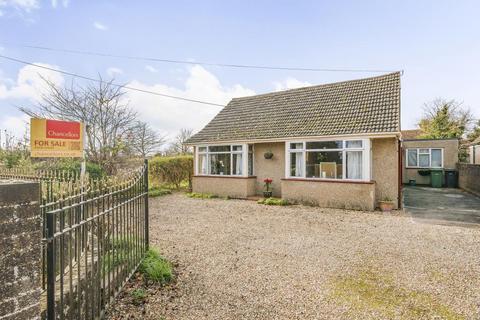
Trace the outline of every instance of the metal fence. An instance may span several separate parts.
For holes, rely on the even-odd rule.
[[[148,164],[145,160],[143,167],[127,178],[120,180],[100,180],[81,183],[78,175],[58,174],[41,172],[29,173],[12,170],[0,170],[0,178],[31,180],[39,181],[41,185],[43,227],[44,233],[42,271],[44,292],[42,296],[42,317],[50,319],[90,319],[103,318],[106,307],[113,299],[138,266],[148,246]]]

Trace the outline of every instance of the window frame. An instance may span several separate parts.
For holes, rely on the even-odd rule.
[[[408,169],[443,169],[444,167],[444,148],[440,147],[420,147],[418,148],[406,148],[405,151],[405,167]],[[432,167],[432,150],[441,150],[441,166],[437,167],[438,166]],[[417,161],[416,166],[413,166],[409,165],[408,158],[408,154],[410,150],[415,150],[417,155]],[[420,154],[424,155],[427,154],[429,155],[429,165],[427,166],[420,166]],[[427,152],[420,152],[420,150],[428,150],[428,154]]]
[[[321,139],[295,140],[287,141],[285,143],[285,160],[286,164],[285,169],[285,177],[289,179],[301,179],[326,181],[324,180],[333,181],[371,181],[371,165],[370,158],[371,148],[370,139],[360,138],[352,138],[354,137],[346,139],[331,138]],[[311,177],[306,177],[307,152],[342,152],[342,179],[331,178]],[[350,151],[362,151],[362,179],[356,179],[346,178],[346,170],[347,152]],[[302,176],[291,176],[291,153],[302,153],[303,158],[302,167]],[[333,149],[306,149],[306,142],[326,142],[328,141],[342,141],[342,147]],[[362,147],[347,147],[347,141],[358,141],[362,141]],[[290,149],[292,143],[302,144],[302,149]]]
[[[248,164],[249,144],[241,143],[229,143],[225,144],[204,144],[195,146],[194,169],[194,174],[197,176],[226,177],[249,177],[248,172]],[[218,174],[210,174],[210,156],[213,154],[230,154],[230,173],[222,175]],[[242,165],[241,170],[241,174],[233,174],[233,170],[234,168],[233,164],[234,154],[241,154],[242,160],[241,158]],[[201,173],[200,162],[200,156],[205,154],[207,174]],[[214,147],[217,146],[229,146],[230,150],[228,151],[210,151],[210,147]],[[241,146],[243,150],[233,150],[233,146]],[[200,148],[206,148],[205,151],[200,151],[199,152]],[[254,163],[254,151],[252,155]]]

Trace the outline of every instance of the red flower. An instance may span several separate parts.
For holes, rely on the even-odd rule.
[[[272,183],[273,180],[270,178],[266,178],[265,180],[264,178],[264,182],[268,184]]]

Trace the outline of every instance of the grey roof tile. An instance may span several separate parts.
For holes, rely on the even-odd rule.
[[[240,98],[234,98],[203,129],[188,140],[190,144],[229,141],[238,141],[262,139],[272,139],[311,136],[321,136],[366,133],[393,132],[400,132],[400,72],[380,76],[301,88]]]

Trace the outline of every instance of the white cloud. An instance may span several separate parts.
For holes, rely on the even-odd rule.
[[[157,73],[158,71],[157,69],[150,65],[146,65],[145,68],[146,70],[152,73]]]
[[[120,75],[123,74],[123,70],[119,68],[113,67],[111,67],[107,69],[107,75],[111,78],[115,78],[116,75]]]
[[[279,91],[303,87],[312,86],[312,84],[306,81],[301,81],[297,79],[290,77],[280,82],[274,82],[274,85],[275,91]]]
[[[7,116],[3,117],[0,121],[0,128],[2,136],[2,143],[4,143],[4,139],[5,131],[10,135],[14,136],[16,140],[20,139],[24,136],[26,128],[28,126],[30,119],[26,114],[22,114],[17,116]]]
[[[58,85],[62,85],[64,81],[63,76],[53,71],[38,68],[29,65],[21,68],[18,73],[16,82],[8,79],[2,79],[0,76],[0,99],[28,99],[32,101],[38,101],[43,93],[48,89],[42,77]],[[35,64],[55,69],[59,69],[58,67],[41,63],[37,63]]]
[[[104,31],[108,29],[109,28],[105,25],[99,22],[95,21],[93,24],[93,25],[96,29]]]
[[[68,7],[70,1],[68,0],[62,0],[61,3],[62,6],[66,8],[67,7]],[[57,8],[58,4],[59,1],[57,0],[51,0],[51,4],[53,8]]]
[[[36,0],[0,0],[0,8],[11,8],[18,11],[23,11],[28,13],[34,10],[39,8],[39,2]],[[2,10],[2,14],[3,16],[3,12]]]
[[[127,91],[127,97],[130,101],[130,105],[138,112],[142,120],[146,121],[159,131],[167,133],[169,138],[173,138],[179,129],[184,128],[190,128],[197,131],[207,124],[223,107],[201,104],[158,96],[132,91]],[[252,90],[244,87],[238,84],[228,87],[224,87],[216,77],[201,66],[194,66],[189,69],[189,73],[188,77],[185,81],[185,87],[181,89],[162,84],[147,85],[137,80],[132,81],[127,85],[137,88],[172,95],[222,104],[227,104],[232,97],[248,96],[256,93]]]

